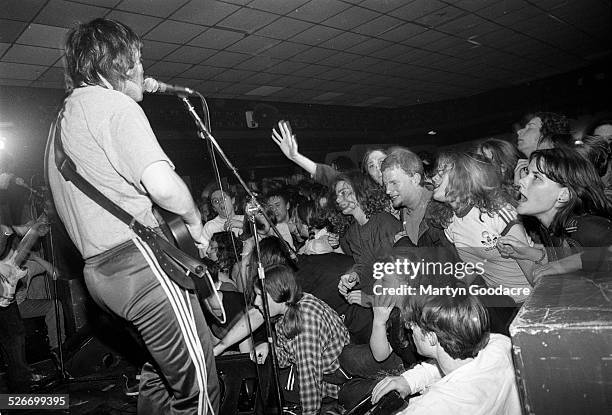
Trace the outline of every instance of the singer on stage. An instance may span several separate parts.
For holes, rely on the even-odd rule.
[[[56,167],[54,156],[54,129],[49,135],[48,176],[56,208],[71,238],[85,259],[84,276],[89,292],[100,306],[132,323],[139,331],[154,362],[146,363],[141,374],[138,414],[210,414],[219,410],[219,386],[212,349],[211,335],[196,296],[179,287],[163,272],[148,246],[125,225],[63,178]],[[152,202],[181,216],[196,243],[202,243],[202,224],[200,214],[184,182],[174,171],[172,163],[160,147],[143,111],[137,103],[143,99],[143,69],[141,61],[142,42],[132,29],[118,22],[105,19],[97,19],[71,29],[66,40],[66,67],[68,88],[71,92],[64,102],[63,115],[60,120],[61,142],[67,155],[73,160],[79,173],[107,197],[144,224],[154,228],[159,227],[152,213]]]

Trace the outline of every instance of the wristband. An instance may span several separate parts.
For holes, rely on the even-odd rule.
[[[537,260],[535,262],[536,265],[537,263],[539,266],[546,257],[546,253],[547,253],[545,248],[543,246],[541,250],[542,252],[542,253],[541,257]]]

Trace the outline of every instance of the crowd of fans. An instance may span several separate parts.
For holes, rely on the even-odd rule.
[[[258,257],[244,190],[234,185],[203,192],[200,205],[209,244],[201,253],[219,264],[213,273],[231,315],[225,327],[212,328],[219,338],[214,353],[218,355],[238,344],[262,365],[269,353],[267,342],[252,343],[248,330],[262,330],[262,287],[256,273],[259,258],[266,271],[268,300],[273,318],[285,398],[300,403],[304,414],[351,409],[368,394],[374,403],[393,389],[411,400],[402,413],[516,414],[521,413],[507,331],[514,316],[542,278],[563,273],[569,279],[577,272],[595,272],[608,270],[612,232],[611,123],[603,119],[579,140],[572,135],[566,116],[542,111],[531,116],[517,133],[517,143],[488,138],[467,152],[443,152],[426,161],[406,147],[368,149],[359,166],[342,156],[329,165],[314,162],[299,152],[297,139],[287,122],[280,121],[271,136],[284,155],[307,173],[249,183],[272,223],[268,223],[261,212],[251,212],[260,249]],[[408,276],[395,266],[385,270],[383,278],[373,272],[377,264],[445,264],[431,273],[421,269]],[[403,295],[380,295],[381,289],[395,289]],[[405,287],[430,287],[430,291],[400,291]],[[232,299],[246,308],[230,304]]]

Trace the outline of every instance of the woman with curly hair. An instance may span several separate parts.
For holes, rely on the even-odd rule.
[[[480,143],[476,148],[476,153],[482,155],[492,163],[498,170],[505,184],[510,185],[514,184],[514,169],[518,161],[521,157],[519,150],[511,143],[507,141],[499,139],[491,138]]]
[[[522,303],[527,297],[531,287],[530,281],[533,262],[516,260],[502,256],[496,246],[497,239],[506,232],[527,245],[532,246],[532,242],[527,235],[522,224],[518,222],[513,200],[497,171],[496,167],[481,156],[474,154],[460,153],[439,160],[438,171],[433,179],[435,186],[433,199],[448,203],[453,209],[454,215],[451,222],[445,229],[446,236],[456,247],[462,260],[467,263],[481,264],[482,276],[487,286],[511,289],[510,295],[516,303]]]
[[[581,270],[595,271],[603,269],[609,259],[609,248],[612,244],[612,205],[605,195],[604,186],[594,166],[586,159],[572,149],[556,148],[533,152],[530,158],[527,176],[520,180],[520,192],[521,196],[517,209],[519,214],[532,216],[538,219],[541,225],[540,232],[545,249],[538,247],[532,247],[510,236],[499,239],[498,245],[508,255],[514,258],[526,259],[538,264],[548,256],[548,263],[537,267],[534,273],[536,278]]]
[[[340,245],[344,253],[353,257],[355,264],[347,273],[341,276],[339,287],[340,293],[347,298],[349,302],[361,303],[361,291],[355,291],[349,296],[348,287],[353,287],[364,277],[370,278],[372,273],[367,270],[374,261],[378,251],[387,250],[393,246],[395,234],[402,230],[402,225],[394,216],[384,210],[388,204],[388,198],[382,189],[368,177],[357,171],[340,174],[332,184],[336,207],[343,215],[352,217],[352,221],[345,234],[340,237]]]
[[[206,255],[218,265],[218,279],[221,284],[220,289],[224,291],[242,291],[242,283],[239,278],[240,270],[240,262],[238,259],[238,253],[242,252],[242,241],[238,238],[232,238],[230,231],[213,233]]]

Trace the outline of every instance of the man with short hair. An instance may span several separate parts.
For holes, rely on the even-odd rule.
[[[420,355],[434,359],[429,363],[422,363],[398,376],[385,378],[375,386],[371,399],[374,403],[390,391],[395,390],[403,397],[417,393],[422,395],[410,399],[408,406],[400,415],[421,414],[434,415],[438,414],[473,415],[520,415],[521,411],[511,354],[511,342],[509,338],[500,334],[490,334],[487,311],[476,297],[459,295],[454,296],[430,296],[423,298],[414,298],[410,317],[413,339]]]
[[[137,103],[143,99],[143,68],[141,58],[142,41],[132,29],[116,21],[100,18],[78,25],[69,32],[66,41],[66,68],[69,87],[74,88],[65,101],[56,126],[50,133],[47,160],[49,181],[57,211],[68,233],[85,260],[84,277],[88,290],[98,305],[132,323],[140,334],[154,362],[146,363],[141,372],[138,412],[152,414],[211,414],[217,411],[219,403],[219,385],[212,348],[212,337],[196,295],[171,280],[149,245],[125,224],[63,178],[56,165],[55,147],[61,145],[85,180],[142,224],[151,228],[160,227],[152,211],[152,202],[180,216],[196,244],[202,244],[202,226],[201,217],[187,187],[158,143],[144,112]]]
[[[444,257],[454,261],[458,259],[456,252],[446,238],[442,229],[431,224],[426,220],[426,211],[431,203],[437,204],[440,203],[432,200],[433,192],[426,188],[424,184],[424,173],[422,160],[416,154],[406,148],[396,148],[382,162],[381,169],[384,185],[395,209],[401,209],[403,231],[397,234],[395,238],[395,246],[412,246],[445,248]]]

